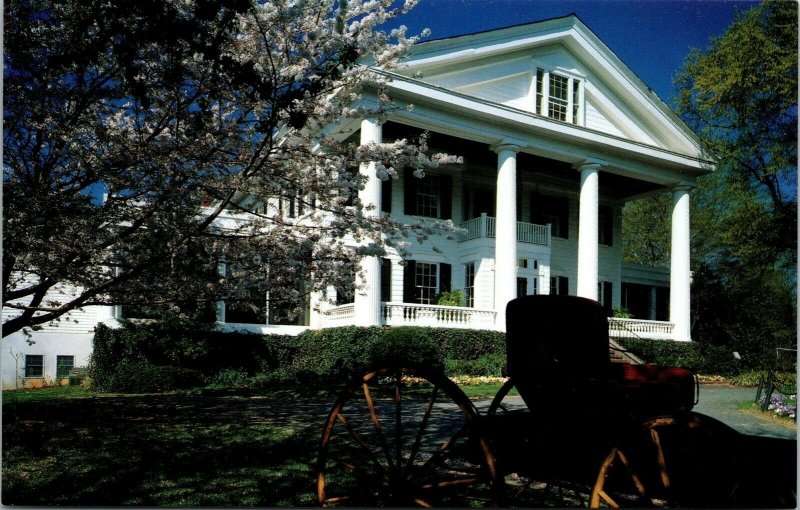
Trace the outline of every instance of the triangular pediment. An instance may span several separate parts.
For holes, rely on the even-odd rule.
[[[400,74],[434,87],[489,103],[552,119],[546,107],[542,108],[542,92],[547,93],[542,77],[556,88],[562,84],[548,81],[551,74],[570,78],[569,87],[573,87],[565,95],[569,96],[570,122],[583,128],[623,139],[689,155],[698,154],[699,144],[696,137],[655,94],[629,69],[573,14],[563,18],[418,44]]]

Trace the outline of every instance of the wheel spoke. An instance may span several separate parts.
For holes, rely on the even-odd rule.
[[[471,429],[478,417],[474,406],[458,387],[442,375],[404,368],[383,368],[363,375],[351,392],[342,394],[331,412],[323,437],[317,480],[318,503],[324,506],[416,506],[426,508],[437,506],[474,506],[476,497],[484,504],[497,498],[497,476],[488,442],[479,429]],[[420,377],[431,385],[419,392],[404,385],[407,374]]]
[[[443,443],[439,450],[434,453],[425,463],[422,468],[427,468],[431,464],[441,458],[455,443],[459,438],[463,436],[466,430],[468,423],[465,423],[456,433]]]
[[[650,428],[650,434],[651,438],[657,450],[657,458],[661,481],[664,488],[668,490],[670,489],[670,479],[667,472],[665,456],[658,432],[655,428]]]
[[[340,411],[337,416],[338,421],[342,424],[359,445],[361,450],[365,452],[377,470],[385,474],[385,469],[381,464],[379,460],[372,450],[369,447],[361,436],[350,424],[343,414]]]
[[[398,370],[395,374],[395,457],[395,464],[399,470],[402,463],[402,381],[402,373]]]
[[[372,399],[368,384],[364,383],[362,386],[363,390],[368,406],[372,422],[376,430],[380,443],[385,455],[390,470],[394,471],[395,467],[385,435],[383,433],[379,417],[377,415],[373,399]]]
[[[418,431],[414,442],[412,446],[408,460],[405,467],[406,472],[410,469],[418,453],[424,433],[426,429],[429,418],[438,394],[438,387],[434,386],[429,399]]]

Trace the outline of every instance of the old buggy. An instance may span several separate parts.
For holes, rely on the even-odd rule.
[[[568,296],[526,296],[510,302],[507,309],[507,358],[509,379],[483,414],[444,373],[393,361],[361,375],[336,401],[324,425],[317,470],[317,501],[324,506],[584,506],[795,507],[796,498],[796,441],[742,435],[718,420],[690,411],[697,401],[698,387],[694,375],[684,369],[610,363],[607,319],[601,306],[592,300]],[[512,406],[506,394],[515,386],[525,405]]]

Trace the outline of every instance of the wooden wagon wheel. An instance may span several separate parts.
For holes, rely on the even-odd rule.
[[[317,492],[319,504],[325,506],[465,506],[497,504],[503,483],[496,471],[494,458],[485,435],[481,429],[481,420],[473,404],[455,384],[444,376],[406,368],[387,368],[365,374],[336,401],[325,423],[317,469]]]
[[[614,447],[602,463],[590,499],[590,509],[605,506],[616,508],[628,506],[643,507],[726,507],[735,501],[735,494],[740,482],[739,472],[736,467],[736,445],[737,432],[715,419],[696,413],[683,413],[676,415],[652,418],[644,422],[641,428],[620,446]]]

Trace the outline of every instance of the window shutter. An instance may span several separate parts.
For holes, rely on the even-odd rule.
[[[566,277],[559,277],[558,280],[558,288],[559,286],[558,293],[560,295],[569,295],[569,289],[568,278]]]
[[[439,293],[451,291],[451,285],[452,265],[444,263],[440,263],[439,266],[440,277],[439,286]]]
[[[403,285],[403,303],[416,303],[415,292],[415,285],[416,263],[414,260],[408,260],[404,268]]]
[[[404,215],[416,215],[416,199],[417,179],[413,174],[413,169],[407,168],[404,171],[404,178],[403,182],[404,190]]]
[[[379,299],[383,302],[391,302],[391,265],[392,263],[390,259],[382,258],[381,261],[380,288],[381,294]]]
[[[451,176],[445,175],[439,175],[440,183],[440,191],[441,195],[440,198],[441,204],[440,219],[452,219],[452,196],[453,180]]]
[[[607,314],[610,316],[612,315],[612,282],[604,282],[603,289],[603,298],[604,308]]]
[[[391,213],[392,203],[392,182],[393,180],[390,176],[386,181],[382,181],[381,188],[381,210],[387,213]]]

